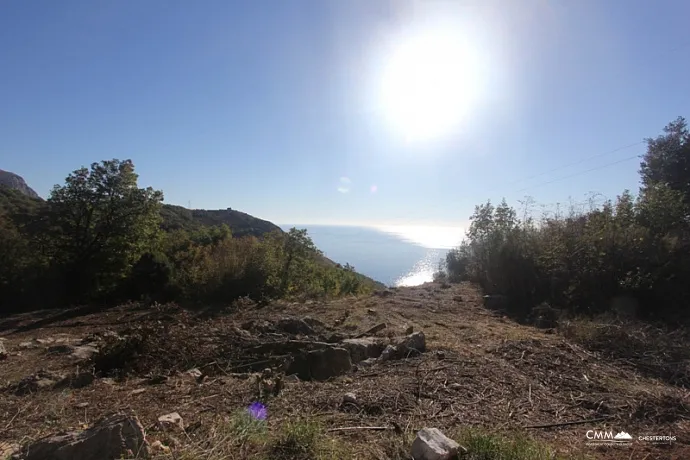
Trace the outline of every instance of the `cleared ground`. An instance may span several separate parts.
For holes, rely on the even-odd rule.
[[[0,364],[0,443],[14,444],[62,430],[78,429],[115,410],[131,410],[140,418],[152,442],[159,439],[181,454],[201,445],[208,455],[206,440],[218,438],[219,427],[260,397],[266,401],[270,431],[297,420],[317,420],[329,440],[339,446],[340,458],[381,459],[404,458],[416,430],[424,426],[437,427],[450,436],[468,427],[507,436],[526,436],[544,443],[565,458],[690,459],[690,400],[684,382],[654,375],[629,360],[609,358],[567,340],[555,330],[543,330],[521,325],[481,306],[481,294],[470,285],[427,284],[419,287],[400,288],[373,296],[325,302],[277,303],[260,308],[248,303],[221,310],[193,311],[167,305],[145,308],[132,304],[101,312],[76,310],[18,315],[0,320],[0,338],[9,354]],[[385,341],[400,339],[409,327],[426,335],[427,351],[419,356],[376,363],[324,382],[284,380],[284,387],[275,395],[251,373],[272,367],[277,374],[296,349],[355,336],[382,322],[387,327],[373,334]],[[631,433],[633,445],[613,447],[587,447],[586,431],[595,430]],[[314,334],[292,335],[274,328],[277,321],[286,317],[309,318]],[[185,421],[186,431],[172,435],[155,429],[158,416],[177,411]],[[255,458],[257,449],[243,445],[232,450],[220,448],[223,457],[199,456],[187,458]],[[637,440],[641,435],[674,435],[677,441],[660,446]],[[74,350],[87,342],[102,350],[89,358],[74,357]],[[358,404],[342,404],[344,393],[355,393]],[[61,385],[41,385],[36,381],[66,378]],[[387,427],[379,431],[365,429],[335,430],[353,427]],[[184,372],[195,367],[204,375],[198,378]],[[114,342],[124,344],[122,350],[113,353]]]

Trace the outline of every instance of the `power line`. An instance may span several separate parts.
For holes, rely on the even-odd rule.
[[[627,145],[608,151],[590,156],[571,163],[554,168],[550,170],[520,179],[507,185],[514,185],[521,182],[532,179],[566,168],[578,165],[588,161],[594,159],[606,156],[626,149],[634,147],[645,143],[647,141],[642,141]]]
[[[527,187],[516,191],[515,193],[521,192],[546,185],[563,180],[567,179],[598,170],[628,161],[635,159],[638,159],[642,156],[638,155],[635,155],[613,162],[597,167],[566,176],[562,177],[533,186]]]

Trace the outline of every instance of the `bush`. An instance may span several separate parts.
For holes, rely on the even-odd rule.
[[[677,121],[666,135],[649,142],[649,150],[643,162],[643,186],[636,200],[627,190],[614,201],[608,201],[587,211],[577,211],[573,205],[567,217],[559,213],[536,221],[530,216],[518,221],[516,211],[504,201],[496,208],[489,202],[475,208],[471,225],[461,246],[449,252],[446,258],[445,273],[450,281],[468,280],[478,283],[487,294],[502,294],[509,298],[509,313],[522,320],[530,315],[532,307],[543,302],[572,314],[596,315],[611,310],[613,300],[619,296],[633,297],[640,302],[639,315],[645,319],[673,323],[690,319],[687,307],[690,295],[685,282],[690,276],[690,193],[681,187],[690,187],[690,177],[680,181],[668,155],[690,155],[690,137],[684,127],[679,130]],[[668,168],[662,173],[654,171],[655,166]]]

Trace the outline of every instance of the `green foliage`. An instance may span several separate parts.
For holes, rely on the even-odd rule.
[[[119,301],[127,299],[170,300],[231,303],[242,296],[262,301],[278,298],[332,297],[342,295],[357,295],[373,290],[375,282],[353,271],[351,266],[339,267],[324,257],[304,230],[292,229],[286,234],[273,224],[230,209],[218,211],[189,210],[173,206],[162,206],[163,194],[150,188],[139,188],[131,160],[109,160],[76,170],[67,177],[64,185],[56,185],[47,201],[32,198],[0,186],[0,304],[3,309],[38,308],[83,302]]]
[[[559,458],[551,449],[524,436],[514,436],[509,438],[487,433],[476,429],[468,429],[461,432],[458,437],[458,441],[467,451],[463,458],[470,460],[548,460]]]
[[[73,300],[86,300],[112,291],[129,273],[133,265],[145,252],[153,247],[159,235],[160,205],[163,199],[162,192],[150,188],[142,189],[137,187],[137,178],[132,161],[110,160],[92,164],[90,169],[84,168],[76,170],[67,177],[65,185],[55,186],[48,201],[50,226],[52,231],[53,259],[64,271],[69,298]]]
[[[162,220],[161,227],[166,231],[183,230],[191,232],[208,227],[218,227],[226,224],[236,237],[249,236],[260,237],[264,234],[281,230],[277,226],[269,222],[229,208],[224,210],[210,210],[188,209],[178,206],[166,204],[162,206],[161,213]]]
[[[690,296],[683,280],[690,279],[690,214],[687,200],[690,187],[690,175],[681,176],[690,155],[684,120],[680,119],[667,127],[665,136],[650,141],[641,169],[643,185],[637,200],[626,190],[614,202],[608,201],[601,206],[582,213],[571,209],[568,215],[545,216],[538,223],[531,218],[518,219],[516,211],[503,202],[495,208],[490,202],[476,207],[466,239],[459,247],[449,252],[445,265],[446,276],[452,281],[469,280],[479,283],[487,294],[502,294],[509,297],[510,314],[526,319],[532,307],[543,302],[575,314],[598,314],[611,309],[611,300],[617,296],[632,296],[641,301],[642,317],[673,322],[690,319],[686,306]]]
[[[690,205],[690,135],[686,121],[683,117],[679,117],[664,128],[664,134],[654,139],[647,139],[648,149],[641,164],[640,173],[643,186],[643,190],[660,185],[665,185],[671,190],[678,192],[686,205]]]

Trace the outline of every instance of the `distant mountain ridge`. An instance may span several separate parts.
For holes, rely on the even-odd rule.
[[[30,188],[22,177],[14,173],[0,169],[0,185],[7,187],[11,189],[16,190],[27,196],[33,198],[40,199],[40,196],[31,188]]]
[[[233,235],[237,237],[246,236],[259,236],[274,231],[282,231],[278,226],[270,222],[230,208],[223,210],[212,210],[190,209],[175,205],[164,204],[161,211],[163,219],[162,228],[167,231],[179,229],[190,231],[196,230],[205,226],[216,226],[224,224],[228,225],[232,231]]]

